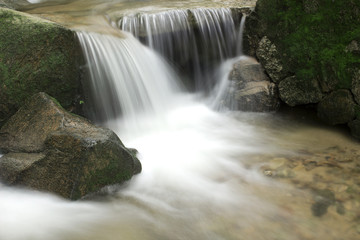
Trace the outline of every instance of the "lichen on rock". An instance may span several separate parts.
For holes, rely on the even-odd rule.
[[[279,92],[281,100],[290,106],[305,105],[303,104],[318,103],[322,99],[323,95],[320,88],[318,83],[315,79],[311,81],[304,81],[300,79],[299,80],[296,76],[292,76],[285,79],[279,83]]]
[[[284,72],[284,68],[276,46],[267,36],[264,36],[259,43],[258,49],[256,51],[256,55],[270,77],[273,82],[278,83],[286,76],[286,73]]]

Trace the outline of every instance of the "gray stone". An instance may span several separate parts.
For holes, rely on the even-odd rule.
[[[243,111],[262,112],[275,111],[279,109],[280,103],[278,96],[276,84],[271,83],[269,79],[265,73],[263,67],[256,60],[252,59],[243,59],[236,63],[233,68],[229,75],[229,79],[232,83],[233,88],[233,97],[235,102],[233,108]]]
[[[333,92],[324,98],[318,105],[318,117],[325,122],[332,125],[341,124],[345,124],[355,119],[356,114],[355,113],[355,107],[356,105],[353,99],[352,93],[348,90],[338,90]]]
[[[280,97],[284,102],[290,106],[305,105],[303,104],[317,103],[321,100],[323,95],[320,89],[318,82],[315,80],[301,80],[294,76],[287,78],[280,82],[279,87],[279,91]]]
[[[285,77],[286,77],[286,73],[283,66],[280,56],[280,55],[275,44],[271,42],[269,38],[266,36],[264,36],[259,43],[259,45],[256,51],[256,55],[260,62],[263,66],[273,82],[278,83]]]
[[[109,184],[122,183],[141,171],[141,165],[136,156],[136,151],[125,147],[115,133],[108,129],[94,126],[85,119],[67,112],[53,99],[44,93],[40,93],[33,96],[0,130],[0,151],[6,154],[0,160],[0,177],[4,183],[11,185],[20,185],[39,190],[54,192],[66,198],[77,199],[89,193],[94,192]]]

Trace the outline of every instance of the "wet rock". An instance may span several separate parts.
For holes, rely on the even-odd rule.
[[[349,90],[338,90],[333,92],[323,99],[318,105],[318,117],[325,122],[332,125],[339,124],[344,124],[354,120],[355,116],[355,103],[352,95]]]
[[[351,132],[352,136],[358,139],[360,139],[360,119],[356,119],[356,120],[349,122],[348,126],[350,127]]]
[[[236,63],[233,68],[229,75],[229,79],[232,83],[234,95],[236,110],[258,112],[263,112],[274,111],[278,110],[280,104],[277,92],[276,84],[270,82],[269,78],[266,75],[262,66],[258,62],[253,59],[243,59]]]
[[[279,93],[280,97],[284,102],[290,106],[305,105],[303,104],[315,103],[319,102],[322,98],[323,95],[320,88],[318,83],[315,79],[310,81],[306,80],[301,80],[294,76],[287,78],[280,82],[279,87]]]
[[[286,76],[282,62],[280,57],[280,53],[278,52],[277,48],[274,43],[272,43],[268,37],[264,36],[259,43],[259,45],[256,51],[256,55],[260,62],[263,66],[273,82],[278,83]]]
[[[127,149],[122,143],[115,133],[108,129],[94,126],[85,119],[67,112],[53,99],[45,93],[40,93],[33,96],[0,130],[0,151],[7,153],[0,160],[0,177],[5,184],[24,186],[39,190],[54,192],[66,198],[77,199],[89,193],[94,192],[107,185],[124,182],[141,171],[141,165],[135,155],[135,151]]]
[[[329,206],[335,203],[335,197],[334,193],[327,189],[322,189],[324,190],[315,190],[314,195],[314,200],[315,202],[311,207],[312,212],[314,216],[320,217],[326,214]]]
[[[82,61],[82,54],[76,37],[74,32],[59,25],[27,14],[15,11],[10,9],[0,8],[0,115],[0,127],[16,112],[26,99],[38,92],[44,91],[55,97],[67,110],[77,107],[81,108],[78,104],[82,89],[80,82],[81,74],[79,67]]]

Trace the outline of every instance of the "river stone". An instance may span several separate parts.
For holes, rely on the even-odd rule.
[[[318,83],[315,79],[313,80],[301,80],[294,76],[287,78],[280,82],[279,87],[279,91],[280,97],[284,102],[290,106],[294,106],[307,104],[312,103],[317,103],[321,100],[323,96]]]
[[[263,112],[274,111],[278,110],[280,104],[275,83],[271,83],[269,79],[265,73],[263,68],[260,63],[253,59],[248,59],[243,59],[234,64],[233,68],[229,75],[229,80],[233,82],[232,86],[235,86],[234,93],[234,98],[236,102],[236,110],[258,112]]]
[[[53,96],[68,110],[73,109],[80,108],[79,100],[82,90],[80,82],[81,72],[79,67],[82,63],[82,55],[77,38],[72,31],[52,22],[23,13],[18,12],[10,9],[0,8],[0,120],[0,127],[14,114],[27,98],[31,97],[35,93],[44,91]]]
[[[10,185],[17,185],[29,187],[34,189],[53,192],[70,199],[77,199],[89,193],[94,192],[109,184],[122,183],[141,171],[141,164],[135,156],[134,151],[125,147],[115,133],[108,129],[94,126],[85,119],[67,112],[53,99],[45,93],[40,93],[33,96],[0,130],[0,151],[6,154],[0,160],[0,177],[3,182]]]
[[[274,43],[272,43],[268,37],[264,36],[259,43],[259,45],[256,51],[256,55],[260,62],[263,66],[273,82],[278,83],[285,77],[286,77],[286,73],[283,66],[280,56],[280,54],[277,49],[277,48]]]
[[[355,72],[352,79],[352,86],[351,90],[354,96],[355,100],[359,105],[360,103],[360,69],[356,71]]]
[[[343,89],[333,92],[324,98],[318,105],[318,117],[325,122],[332,125],[341,124],[345,124],[355,119],[355,107],[356,105],[353,99],[352,93],[348,90]]]

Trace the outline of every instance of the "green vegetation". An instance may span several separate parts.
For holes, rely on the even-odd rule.
[[[352,69],[356,66],[360,66],[360,56],[345,49],[354,40],[360,41],[360,1],[354,0],[259,0],[256,11],[259,17],[266,25],[266,35],[275,43],[283,54],[283,61],[287,63],[289,72],[293,72],[299,79],[318,79],[324,91],[330,91],[339,88],[351,88]]]

